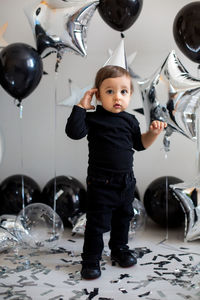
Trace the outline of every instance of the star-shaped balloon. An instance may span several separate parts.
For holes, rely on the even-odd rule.
[[[92,88],[92,84],[87,86],[83,88],[78,87],[70,78],[69,80],[70,96],[59,103],[58,105],[65,106],[73,107],[75,105],[79,103],[81,98],[82,98],[86,91]],[[96,105],[95,99],[94,101],[93,99],[91,105]]]
[[[25,9],[26,14],[32,27],[36,42],[38,52],[44,57],[53,52],[59,52],[60,55],[67,51],[71,51],[82,56],[86,56],[86,38],[88,25],[100,1],[89,1],[91,2],[83,1],[58,1],[56,6],[56,1],[50,0],[46,1],[42,1],[32,4]]]
[[[169,137],[174,131],[178,132],[191,139],[196,139],[196,111],[199,105],[200,89],[200,80],[190,75],[176,55],[173,49],[169,54],[160,68],[149,78],[138,82],[142,97],[143,105],[147,126],[155,119],[167,122],[168,125],[165,133],[164,143],[166,151],[169,151]]]
[[[185,232],[184,236],[186,241],[192,241],[198,239],[200,239],[200,176],[196,176],[198,177],[196,179],[189,182],[185,182],[172,185],[171,186],[177,196],[178,201],[179,200],[185,214]]]
[[[120,66],[124,68],[129,68],[135,58],[136,54],[136,52],[132,53],[126,60],[126,56],[124,44],[124,40],[122,37],[119,44],[114,51],[108,49],[110,56],[109,58],[104,65],[116,65]],[[72,107],[72,106],[77,104],[83,96],[85,92],[93,87],[93,86],[94,85],[90,84],[85,87],[82,88],[78,87],[70,78],[69,82],[70,88],[70,96],[67,98],[58,103],[58,105],[68,106]],[[99,106],[102,103],[95,99],[93,99],[91,103],[92,105],[96,106],[98,102]]]
[[[5,23],[1,28],[0,26],[0,48],[6,47],[8,44],[4,38],[5,37],[3,37],[6,31],[8,24],[9,23]]]

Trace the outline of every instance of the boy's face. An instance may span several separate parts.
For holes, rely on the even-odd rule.
[[[131,83],[130,78],[126,76],[121,76],[123,77],[109,78],[105,79],[102,83],[96,95],[97,99],[101,102],[104,109],[113,113],[118,113],[123,111],[128,107],[131,97],[132,92],[131,91]]]

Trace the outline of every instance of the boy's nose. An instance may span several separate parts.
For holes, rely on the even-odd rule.
[[[115,101],[119,101],[120,99],[120,93],[115,93],[115,98],[114,96]]]

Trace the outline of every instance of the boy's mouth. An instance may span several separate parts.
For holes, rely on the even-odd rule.
[[[121,105],[119,104],[115,104],[114,107],[117,108],[121,108]]]

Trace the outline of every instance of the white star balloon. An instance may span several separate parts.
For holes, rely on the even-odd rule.
[[[109,49],[110,56],[109,58],[104,65],[117,65],[126,68],[128,62],[128,68],[130,63],[130,65],[131,65],[136,56],[136,52],[132,53],[126,60],[125,46],[124,48],[124,39],[122,38],[119,44],[115,50],[113,51]],[[69,81],[70,87],[70,96],[58,103],[58,105],[68,106],[72,107],[72,106],[77,104],[83,96],[85,92],[93,87],[93,86],[94,85],[90,84],[85,87],[81,88],[72,82],[74,81]],[[101,105],[101,102],[97,101],[94,97],[91,103],[92,105],[96,106],[97,104]]]

